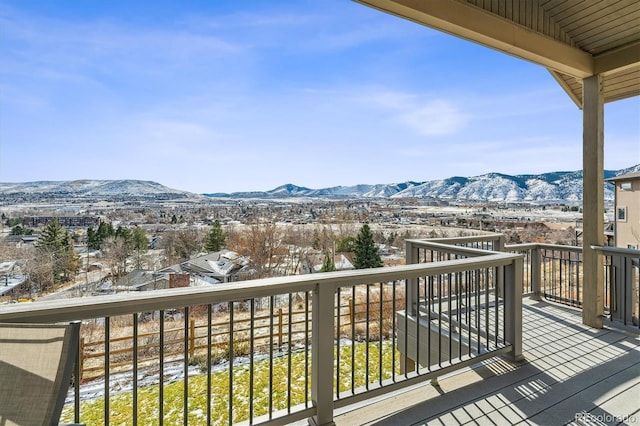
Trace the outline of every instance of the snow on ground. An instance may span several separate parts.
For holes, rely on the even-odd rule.
[[[109,394],[112,395],[120,393],[133,391],[133,371],[118,373],[111,373],[109,379]],[[104,397],[105,391],[105,383],[104,378],[99,378],[80,385],[80,401],[87,401]],[[163,383],[167,384],[184,379],[184,363],[183,359],[164,362]],[[160,381],[158,367],[144,367],[138,370],[138,389],[148,386],[158,385]],[[251,357],[245,356],[236,356],[233,363],[234,368],[240,366],[249,365]],[[229,369],[229,362],[225,361],[211,366],[211,372],[223,371]],[[196,365],[188,365],[188,377],[204,374],[201,368]],[[278,358],[287,355],[287,346],[285,345],[280,350],[274,349],[273,357]],[[254,363],[268,359],[269,355],[265,353],[255,353],[253,359]],[[71,386],[64,404],[71,404],[74,400],[74,390]],[[297,344],[292,347],[292,352],[304,350],[305,346],[301,344]]]

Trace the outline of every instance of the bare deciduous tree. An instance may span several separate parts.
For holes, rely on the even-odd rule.
[[[187,260],[195,254],[197,254],[202,247],[202,235],[194,230],[184,230],[180,231],[171,231],[165,232],[162,236],[162,240],[161,247],[165,250],[166,266]]]
[[[256,221],[243,231],[234,234],[230,236],[229,247],[240,254],[249,257],[252,268],[256,271],[256,278],[274,276],[283,264],[288,251],[284,242],[284,234],[277,226],[275,222],[263,223]]]
[[[123,238],[110,236],[104,241],[102,252],[106,259],[111,271],[111,274],[115,277],[120,277],[125,275],[127,271],[127,259],[129,250],[125,241]]]
[[[312,263],[311,255],[314,236],[313,232],[310,228],[302,226],[296,226],[294,227],[287,227],[284,231],[283,240],[287,246],[288,252],[288,256],[285,260],[283,271],[284,275],[296,275],[301,273],[301,268],[304,263],[308,264]]]
[[[313,237],[312,244],[313,248],[322,252],[329,252],[333,250],[334,244],[338,237],[334,232],[332,228],[327,226],[323,226],[321,227],[317,226],[313,232]]]

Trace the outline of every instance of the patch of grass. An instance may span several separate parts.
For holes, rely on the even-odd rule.
[[[271,387],[269,383],[269,359],[256,361],[254,365],[253,400],[254,418],[268,413],[270,397],[274,411],[286,409],[288,397],[292,406],[305,403],[305,377],[310,376],[310,370],[305,372],[305,351],[291,353],[291,387],[288,386],[288,357],[273,358],[272,372],[273,376]],[[233,367],[233,389],[229,390],[229,370],[225,369],[211,373],[212,388],[211,397],[212,424],[228,424],[228,406],[230,397],[233,403],[233,423],[249,420],[249,395],[250,383],[249,364]],[[368,347],[369,382],[379,381],[379,360],[382,355],[382,379],[391,378],[392,354],[391,342],[383,342],[381,354],[379,343],[358,343],[353,346],[354,353],[352,357],[352,346],[340,347],[340,391],[351,390],[351,370],[354,374],[353,388],[365,386],[366,357]],[[190,425],[206,425],[207,375],[189,376],[188,385],[188,417]],[[163,415],[165,424],[183,424],[183,408],[184,380],[163,384]],[[138,425],[156,425],[159,411],[159,384],[138,389]],[[129,425],[133,423],[133,392],[123,392],[109,398],[110,424]],[[82,403],[80,407],[81,419],[87,426],[104,425],[104,397]],[[61,422],[73,422],[73,407],[70,403],[63,412]],[[201,355],[193,356],[194,365],[200,365],[203,359],[206,371],[206,353],[202,359]],[[311,382],[306,388],[309,393],[306,397],[310,401]],[[245,348],[238,347],[237,355],[241,355]]]
[[[220,344],[212,348],[211,353],[211,366],[219,364],[229,359],[229,347],[228,342],[224,344]],[[204,352],[198,352],[189,358],[189,365],[198,366],[203,373],[207,373],[207,361],[208,355],[205,350]],[[233,357],[248,356],[250,353],[250,344],[246,341],[237,341],[233,343]]]

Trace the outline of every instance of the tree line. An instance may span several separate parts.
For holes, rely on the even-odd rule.
[[[146,231],[138,226],[130,228],[123,226],[114,227],[111,222],[102,221],[97,228],[89,227],[86,232],[86,246],[89,251],[99,251],[101,260],[108,268],[113,279],[123,276],[133,269],[155,269],[181,262],[203,252],[215,252],[226,248],[248,258],[255,278],[302,273],[304,262],[310,264],[318,251],[325,257],[321,272],[335,271],[336,267],[333,258],[334,253],[350,253],[355,268],[381,267],[382,263],[375,241],[375,237],[368,224],[364,224],[354,237],[354,226],[337,226],[337,231],[331,227],[317,227],[312,231],[302,227],[281,227],[273,222],[256,220],[241,229],[233,226],[223,227],[217,219],[206,232],[191,230],[171,230],[162,233],[158,248],[162,249],[162,259],[154,263],[148,253],[150,241]],[[52,219],[41,231],[27,265],[26,272],[33,292],[45,292],[61,283],[73,281],[82,266],[80,258],[74,250],[74,242],[71,234],[60,225],[57,219]]]

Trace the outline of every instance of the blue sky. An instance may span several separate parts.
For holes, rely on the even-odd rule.
[[[582,169],[582,113],[545,69],[346,0],[300,1],[134,1],[0,0],[0,182],[89,179],[142,179],[197,193],[267,190],[286,183],[315,188],[343,185],[420,181],[495,172],[519,174]],[[640,102],[638,97],[605,105],[605,169],[620,169],[640,163]]]

